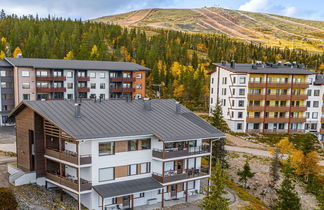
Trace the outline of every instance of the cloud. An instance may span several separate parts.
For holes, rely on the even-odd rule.
[[[287,7],[282,11],[282,15],[287,16],[291,16],[289,17],[295,16],[295,15],[297,11],[296,7],[292,6],[288,7]]]
[[[268,0],[251,0],[247,2],[239,7],[239,10],[249,11],[254,12],[258,12],[265,11],[267,9],[268,5]]]

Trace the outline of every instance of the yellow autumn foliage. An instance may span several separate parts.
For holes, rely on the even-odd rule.
[[[73,51],[69,51],[64,58],[66,60],[72,60],[74,57]]]
[[[310,152],[305,155],[304,154],[303,152],[299,150],[296,150],[292,152],[290,158],[291,158],[291,162],[292,168],[293,168],[295,173],[298,175],[304,176],[306,178],[310,175],[315,175],[320,173],[321,172],[321,168],[319,164],[320,158],[317,152],[313,151],[314,152]]]
[[[15,58],[20,54],[22,54],[22,52],[20,48],[18,47],[16,47],[13,53],[13,57]]]
[[[5,54],[1,49],[0,54],[0,60],[4,59],[5,55]]]

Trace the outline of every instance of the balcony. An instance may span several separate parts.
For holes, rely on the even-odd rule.
[[[198,177],[209,175],[209,170],[206,166],[206,168],[202,167],[201,169],[187,169],[182,172],[178,172],[174,170],[164,172],[164,178],[162,174],[153,172],[152,175],[153,178],[162,183],[166,183],[171,182],[188,179]]]
[[[299,95],[292,95],[292,100],[307,100],[308,98],[309,97],[305,94],[301,94]]]
[[[287,117],[276,117],[278,118],[274,117],[267,117],[264,122],[267,123],[287,123],[289,122],[289,118]]]
[[[289,106],[267,106],[266,109],[266,111],[271,112],[288,112],[290,108]]]
[[[37,76],[36,79],[38,81],[66,81],[66,77],[64,76]]]
[[[134,82],[135,80],[135,78],[126,78],[120,77],[116,77],[114,78],[110,78],[110,82]]]
[[[264,118],[262,117],[247,117],[246,120],[247,123],[262,123]]]
[[[281,134],[288,133],[288,130],[286,129],[265,129],[261,132],[268,134]]]
[[[77,81],[84,82],[90,81],[90,77],[79,77],[78,76]]]
[[[321,128],[320,130],[320,134],[324,134],[324,128]]]
[[[179,157],[195,155],[202,154],[206,154],[210,153],[210,148],[208,145],[204,145],[204,146],[197,147],[181,148],[174,148],[166,150],[163,153],[163,150],[157,149],[153,149],[152,153],[153,157],[159,158],[162,159],[174,158]]]
[[[78,92],[90,92],[90,88],[82,87],[80,88],[78,88]]]
[[[324,112],[324,105],[322,108],[322,112]]]
[[[309,83],[293,83],[293,88],[298,88],[305,89],[309,87]]]
[[[249,93],[247,98],[249,99],[247,100],[264,100],[265,99],[265,95],[261,94],[251,94]]]
[[[306,118],[305,117],[302,117],[298,118],[290,118],[290,122],[293,123],[301,123],[306,122]]]
[[[44,93],[59,92],[66,92],[66,88],[36,88],[37,93]]]
[[[266,87],[266,83],[262,82],[249,82],[248,84],[248,88],[265,88]]]
[[[291,112],[303,112],[307,110],[307,107],[305,106],[292,106],[291,108]]]
[[[128,93],[126,92],[130,93],[135,91],[135,89],[133,88],[110,88],[110,91],[113,92],[119,92]]]
[[[270,94],[266,96],[266,99],[273,100],[290,100],[291,96],[290,95],[276,94]]]
[[[257,112],[264,111],[264,106],[248,106],[247,109],[247,111],[256,111]]]
[[[270,82],[268,83],[267,84],[267,88],[289,88],[291,87],[291,83],[282,83]]]
[[[48,156],[52,157],[69,162],[74,164],[79,165],[78,162],[78,158],[77,153],[68,151],[61,151],[61,152],[55,149],[50,148],[46,148],[45,154]],[[91,156],[89,155],[85,155],[87,156],[80,156],[80,165],[91,164]]]
[[[46,178],[55,182],[59,184],[63,185],[72,189],[76,191],[79,191],[79,186],[78,181],[75,177],[67,176],[61,176],[55,172],[53,171],[49,172],[46,172]],[[81,178],[80,181],[80,191],[92,190],[92,186],[91,182],[88,181]]]

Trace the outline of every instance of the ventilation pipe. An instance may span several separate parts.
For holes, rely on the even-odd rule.
[[[80,118],[81,116],[81,104],[79,103],[75,103],[74,107],[75,105],[75,116],[76,118]]]
[[[151,103],[151,99],[149,98],[145,98],[143,99],[144,103],[144,109],[148,111],[151,111],[152,109]]]
[[[179,114],[181,113],[181,106],[180,102],[176,102],[176,113]]]
[[[233,59],[231,62],[231,68],[234,69],[235,69],[235,61]]]

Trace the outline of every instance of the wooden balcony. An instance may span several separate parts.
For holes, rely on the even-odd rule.
[[[309,83],[293,83],[293,88],[298,88],[305,89],[309,87]]]
[[[66,77],[64,76],[37,76],[36,79],[38,81],[66,81]]]
[[[320,134],[324,134],[324,129],[322,129],[324,128],[320,129]]]
[[[264,111],[264,106],[247,106],[247,111],[252,111],[259,112]]]
[[[265,99],[265,95],[261,94],[248,94],[247,98],[249,99],[247,100],[264,100]]]
[[[79,77],[78,76],[77,81],[83,82],[90,81],[90,77]]]
[[[291,112],[303,112],[307,110],[307,107],[305,106],[292,106],[291,108]]]
[[[78,88],[78,92],[90,92],[90,88],[82,87],[83,88]]]
[[[59,151],[54,149],[46,148],[45,153],[48,157],[49,156],[65,161],[78,165],[78,158],[77,153],[65,151],[59,152]],[[91,156],[89,155],[85,156],[80,156],[80,165],[91,164]]]
[[[162,183],[167,183],[176,181],[189,179],[193,178],[198,177],[209,175],[209,169],[207,168],[202,168],[200,169],[187,169],[182,172],[183,173],[179,173],[176,171],[168,171],[164,172],[164,178],[162,174],[161,174],[153,172],[152,175],[153,178]]]
[[[301,94],[299,95],[292,95],[292,100],[307,100],[308,98],[309,97],[305,94]]]
[[[247,123],[262,123],[263,121],[263,117],[247,117],[246,120]]]
[[[248,84],[248,88],[265,88],[266,87],[266,83],[262,82],[257,83],[259,82],[249,82]]]
[[[290,100],[291,96],[289,95],[274,94],[270,94],[266,96],[266,99],[269,100]]]
[[[52,181],[65,186],[72,189],[76,191],[79,191],[79,185],[78,180],[74,180],[74,179],[68,177],[64,177],[54,173],[46,172],[46,178]],[[92,186],[91,182],[88,181],[83,179],[80,179],[80,191],[92,190]]]
[[[126,78],[120,77],[116,77],[114,78],[110,78],[110,82],[133,82],[137,79],[133,78]]]
[[[306,118],[302,117],[298,118],[290,118],[290,122],[293,123],[301,123],[306,122]]]
[[[271,112],[287,112],[291,109],[290,108],[289,106],[267,106],[266,109],[266,111]]]
[[[282,83],[270,82],[272,83],[267,83],[267,88],[289,88],[291,87],[291,83]]]
[[[117,92],[130,93],[135,91],[135,89],[133,88],[110,88],[110,91],[113,92]]]
[[[210,153],[210,149],[209,145],[203,145],[205,146],[198,147],[180,148],[176,148],[165,150],[163,153],[163,150],[155,149],[153,149],[152,153],[153,157],[164,159],[180,157],[195,155],[200,154],[206,154]]]
[[[324,105],[322,108],[322,112],[324,112]]]
[[[36,88],[37,93],[44,93],[59,92],[66,92],[66,88]]]
[[[265,117],[265,123],[287,123],[289,122],[289,118],[287,117],[276,117],[278,118],[273,117],[269,118],[271,117],[267,117],[266,119]]]

